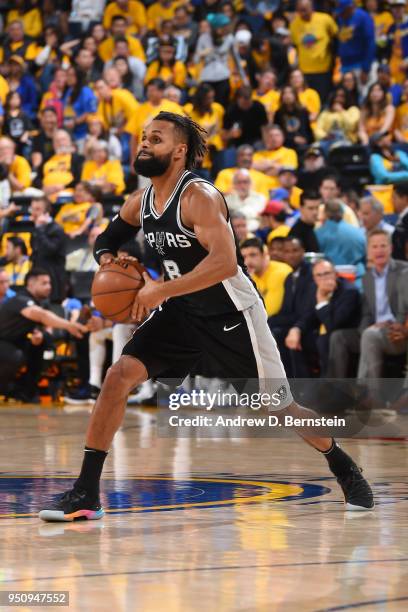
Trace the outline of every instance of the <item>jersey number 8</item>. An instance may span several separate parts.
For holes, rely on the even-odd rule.
[[[181,273],[177,264],[177,263],[172,260],[163,260],[163,265],[166,271],[168,278],[171,280],[181,276]]]

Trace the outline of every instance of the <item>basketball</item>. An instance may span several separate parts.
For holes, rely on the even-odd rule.
[[[125,323],[130,322],[131,309],[138,292],[144,285],[144,280],[142,275],[145,269],[138,261],[130,263],[120,263],[113,262],[102,267],[95,275],[92,286],[92,299],[96,309],[106,318],[119,323]]]

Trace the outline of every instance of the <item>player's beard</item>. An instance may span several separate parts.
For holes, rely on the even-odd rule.
[[[134,164],[134,168],[137,173],[145,177],[150,178],[154,177],[161,176],[167,171],[171,163],[172,157],[172,153],[158,157],[150,156],[152,157],[140,157],[140,152],[136,158]]]

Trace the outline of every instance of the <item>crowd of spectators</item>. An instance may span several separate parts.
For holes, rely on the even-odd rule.
[[[12,3],[0,1],[0,128],[0,266],[0,343],[14,343],[31,367],[48,335],[37,325],[48,317],[41,314],[15,325],[15,337],[2,334],[4,319],[47,299],[55,316],[68,320],[76,337],[79,389],[70,394],[79,401],[95,397],[100,386],[108,338],[113,340],[115,359],[129,334],[128,326],[116,326],[88,310],[90,278],[97,266],[92,257],[92,243],[132,190],[148,183],[133,170],[133,162],[144,125],[162,110],[190,116],[208,132],[208,151],[195,171],[222,191],[230,208],[232,222],[245,262],[265,301],[270,324],[290,377],[357,375],[361,380],[384,375],[385,355],[405,355],[408,343],[406,284],[408,246],[408,10],[405,0],[267,0],[258,3],[251,0],[16,0]],[[154,276],[163,271],[141,235],[126,250],[144,260]],[[20,354],[0,383],[0,393],[9,393],[9,383],[24,361]],[[22,377],[13,393],[26,398]],[[0,353],[1,368],[8,350],[6,345]],[[38,393],[30,387],[29,400]]]

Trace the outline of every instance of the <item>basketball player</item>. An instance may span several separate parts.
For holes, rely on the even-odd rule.
[[[70,521],[81,518],[100,519],[104,514],[99,498],[99,483],[105,459],[115,433],[122,423],[129,392],[139,384],[151,378],[164,377],[184,378],[202,356],[218,365],[218,377],[225,378],[276,381],[276,389],[281,399],[280,408],[293,416],[309,418],[316,415],[293,401],[276,345],[268,326],[264,305],[247,274],[235,242],[225,199],[213,186],[190,171],[205,152],[204,131],[189,118],[162,111],[144,130],[135,163],[135,172],[151,179],[153,185],[128,197],[120,212],[98,238],[95,245],[95,257],[101,266],[113,261],[120,245],[133,238],[141,225],[147,240],[160,256],[165,274],[165,282],[152,281],[146,274],[146,284],[138,294],[133,309],[134,319],[140,320],[149,315],[125,347],[122,356],[108,371],[89,423],[82,469],[72,489],[68,491],[51,507],[40,512],[40,519],[51,521]],[[355,463],[332,439],[309,436],[302,431],[302,437],[326,458],[329,467],[343,489],[347,510],[371,510],[374,506],[372,491]]]

